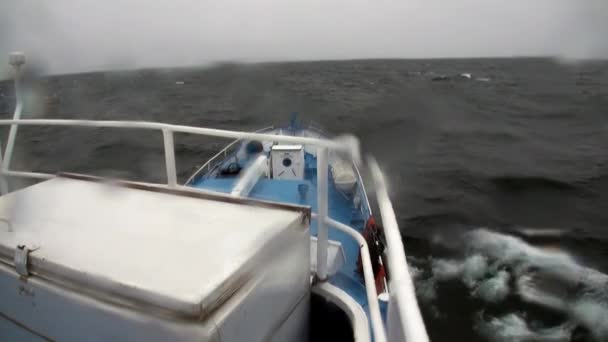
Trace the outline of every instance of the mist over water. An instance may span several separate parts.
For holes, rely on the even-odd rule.
[[[545,0],[527,1],[477,0],[437,1],[415,0],[402,1],[334,0],[295,0],[287,2],[275,0],[242,1],[175,0],[168,2],[153,2],[142,0],[111,2],[88,0],[72,1],[11,0],[0,2],[0,78],[6,77],[4,58],[10,50],[26,51],[31,62],[40,72],[58,74],[84,71],[205,65],[219,61],[239,61],[244,62],[267,61],[381,58],[409,58],[555,56],[566,62],[582,58],[608,58],[608,4],[602,0]]]

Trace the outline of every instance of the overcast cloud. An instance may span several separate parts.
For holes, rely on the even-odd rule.
[[[195,65],[220,60],[245,61],[376,58],[462,57],[548,55],[569,58],[608,58],[608,0],[300,0],[121,0],[110,1],[90,0],[0,0],[0,62],[5,65],[7,52],[21,49],[46,72],[60,73],[122,68]]]

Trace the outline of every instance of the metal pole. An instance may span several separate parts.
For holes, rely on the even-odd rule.
[[[413,281],[410,275],[402,239],[395,214],[388,193],[384,177],[375,159],[370,158],[368,163],[375,188],[379,208],[387,244],[386,254],[390,273],[390,298],[388,314],[388,341],[405,341],[428,342],[429,340],[416,297]]]
[[[177,184],[176,169],[175,159],[174,146],[173,132],[168,129],[162,129],[163,137],[165,157],[167,179],[167,183],[170,188],[174,188]]]
[[[325,147],[319,147],[317,150],[317,213],[318,217],[317,224],[317,239],[318,243],[317,248],[317,276],[320,281],[325,281],[327,277],[328,229],[326,219],[328,215],[328,149]]]
[[[0,169],[0,195],[4,195],[8,193],[8,185],[7,181],[6,176],[3,171],[3,169]],[[2,152],[2,145],[0,140],[0,165],[3,165]]]
[[[21,86],[21,68],[25,63],[25,57],[23,53],[18,52],[14,52],[9,55],[9,63],[14,67],[14,81],[16,101],[16,105],[14,113],[13,120],[20,120],[21,115],[23,108],[23,102]],[[2,165],[2,171],[8,171],[10,167],[18,126],[17,124],[12,124],[10,128],[8,139],[3,162]],[[5,193],[9,191],[8,185],[6,178],[2,177],[0,184],[2,191],[6,191]]]

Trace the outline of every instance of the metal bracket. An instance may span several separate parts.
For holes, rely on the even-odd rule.
[[[15,268],[18,274],[25,277],[29,275],[28,268],[28,255],[30,251],[25,245],[18,245],[15,250],[14,259]]]

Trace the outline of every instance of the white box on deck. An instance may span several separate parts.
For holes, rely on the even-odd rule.
[[[212,195],[201,196],[185,190],[182,194],[171,194],[152,188],[145,190],[66,178],[56,178],[0,197],[0,298],[0,341],[27,336],[65,341],[127,341],[134,340],[157,341],[266,341],[287,336],[305,336],[309,286],[309,262],[310,244],[307,208],[267,204]],[[20,277],[14,264],[15,249],[20,244],[31,250],[27,266],[30,276]]]
[[[271,154],[272,170],[273,179],[304,179],[305,166],[304,151],[302,145],[273,145]]]

